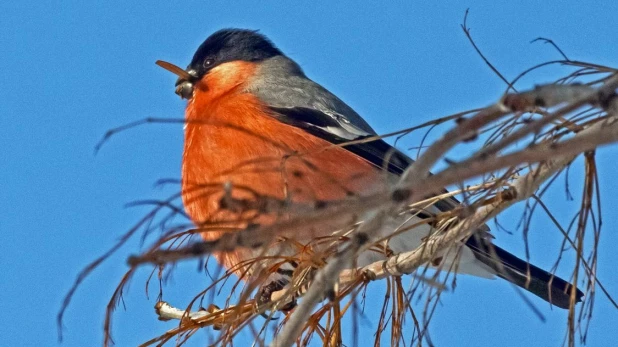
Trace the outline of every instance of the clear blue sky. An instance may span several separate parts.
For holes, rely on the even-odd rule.
[[[173,92],[174,77],[153,64],[160,58],[185,66],[198,45],[212,32],[223,27],[258,28],[301,64],[308,75],[334,92],[362,114],[378,132],[392,131],[455,112],[485,105],[499,97],[505,86],[476,55],[459,27],[466,8],[471,7],[469,24],[480,48],[509,79],[532,64],[560,58],[549,45],[528,43],[538,36],[554,39],[571,58],[618,67],[617,2],[610,0],[592,4],[576,1],[547,4],[531,1],[485,3],[477,0],[451,4],[416,1],[385,6],[377,2],[302,2],[286,5],[274,2],[235,1],[149,2],[147,6],[127,5],[126,1],[85,2],[81,1],[4,1],[0,3],[0,95],[0,234],[2,238],[0,294],[0,333],[2,345],[48,346],[57,344],[55,320],[62,298],[81,268],[110,247],[146,211],[142,208],[123,208],[124,204],[139,199],[164,198],[177,188],[152,188],[159,178],[179,178],[182,143],[182,125],[149,125],[122,133],[106,144],[97,156],[92,155],[94,146],[107,129],[146,117],[182,118],[184,105]],[[532,298],[547,320],[542,323],[508,283],[460,276],[456,290],[443,296],[443,303],[433,322],[432,337],[437,346],[561,346],[567,314]],[[66,314],[64,346],[87,346],[100,344],[105,306],[126,266],[125,258],[140,248],[135,239],[90,276],[79,290]],[[598,151],[604,220],[597,274],[613,295],[618,297],[618,278],[615,271],[618,222],[618,186],[615,182],[616,146]],[[153,313],[154,297],[146,299],[142,283],[151,270],[142,268],[125,297],[126,309],[116,311],[113,331],[118,346],[133,346],[175,325],[158,321]],[[588,339],[589,346],[608,346],[618,341],[618,311],[599,293]],[[530,243],[533,262],[549,269],[555,258],[559,234],[540,213],[534,221]],[[197,273],[195,261],[180,265],[166,292],[166,300],[182,306],[196,290],[209,283],[204,273]],[[578,201],[564,201],[563,179],[550,195],[553,209],[565,224],[577,208]],[[523,256],[522,234],[496,232],[497,244]],[[521,85],[549,81],[565,70],[549,69]],[[502,217],[501,224],[515,223],[517,211]],[[191,346],[204,345],[207,336],[200,332]],[[572,179],[574,188],[582,169],[574,167]],[[558,272],[568,274],[567,262]]]

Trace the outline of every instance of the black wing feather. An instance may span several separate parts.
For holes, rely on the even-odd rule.
[[[351,134],[346,138],[338,136],[328,129],[339,128],[343,131],[341,122],[331,116],[327,115],[320,111],[303,107],[285,108],[271,107],[270,109],[275,112],[275,117],[282,122],[301,128],[314,135],[334,144],[343,144],[350,141]],[[344,148],[365,159],[378,168],[385,169],[396,175],[400,176],[412,162],[410,158],[381,139],[377,139],[370,141],[345,145]],[[357,140],[374,136],[370,135],[359,136],[357,135],[352,139]]]

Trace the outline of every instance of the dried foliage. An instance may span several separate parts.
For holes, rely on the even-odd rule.
[[[343,201],[302,205],[261,196],[247,187],[222,186],[194,187],[198,192],[221,195],[222,208],[234,212],[235,219],[190,226],[178,194],[164,201],[144,202],[155,205],[151,212],[132,228],[112,250],[86,268],[67,297],[65,307],[82,279],[129,238],[141,230],[148,249],[128,259],[130,269],[121,281],[107,308],[104,346],[111,344],[111,318],[126,285],[139,266],[154,266],[152,276],[159,280],[159,298],[155,310],[160,320],[178,320],[177,327],[145,342],[143,346],[170,344],[181,345],[200,329],[213,329],[216,345],[231,345],[241,330],[253,334],[256,345],[303,346],[315,341],[328,346],[343,345],[342,324],[350,324],[356,329],[368,287],[375,281],[384,281],[386,289],[382,298],[371,297],[372,301],[383,300],[381,315],[372,323],[375,330],[375,346],[388,341],[393,345],[432,344],[427,330],[441,293],[454,280],[449,267],[429,272],[425,266],[439,252],[458,252],[459,241],[515,203],[524,200],[527,207],[521,223],[524,231],[534,212],[541,210],[549,215],[563,235],[563,251],[558,255],[554,269],[563,257],[575,258],[570,281],[586,291],[586,301],[580,306],[571,305],[568,320],[568,345],[585,341],[597,288],[609,297],[596,277],[596,252],[601,228],[601,216],[595,154],[597,146],[618,142],[618,75],[615,69],[565,58],[535,66],[508,83],[507,92],[493,105],[428,122],[420,126],[385,135],[402,137],[421,129],[427,129],[456,120],[451,129],[425,149],[397,183],[370,196],[349,198]],[[239,264],[235,269],[221,270],[211,283],[180,310],[163,301],[163,281],[178,260],[203,259],[211,254],[239,248],[260,249],[262,255]],[[369,237],[387,218],[404,213],[419,214],[438,201],[455,195],[463,198],[464,203],[454,210],[424,219],[422,223],[431,223],[436,230],[419,249],[395,255],[380,242],[368,242]],[[581,209],[567,228],[560,225],[565,222],[552,215],[542,197],[546,189],[579,156],[583,156],[585,174],[580,195]],[[283,264],[296,264],[291,285],[272,294],[270,303],[258,305],[253,296],[269,274]],[[554,82],[521,92],[515,90],[516,82],[523,76],[547,65],[559,65],[570,71]],[[454,147],[463,143],[478,144],[478,150],[430,176],[429,172]],[[308,232],[323,225],[325,220],[332,229],[332,237],[314,237],[310,243],[302,244],[293,238],[299,227]],[[360,268],[353,266],[356,255],[367,250],[389,255],[388,259]],[[267,226],[238,228],[239,218],[248,223],[265,213],[289,216]],[[298,252],[294,255],[272,255],[266,251],[277,244],[293,245]],[[204,242],[193,236],[213,230],[229,230],[220,239]],[[117,132],[139,124],[172,120],[147,119],[109,132],[105,139]],[[218,291],[224,287],[226,300],[217,307],[214,302]],[[252,198],[232,198],[233,190],[242,190]],[[249,276],[249,270],[268,263],[259,275]],[[299,305],[292,310],[281,310],[297,299]],[[450,193],[443,193],[446,186],[460,187]],[[421,305],[412,305],[413,298],[423,298]],[[273,333],[266,327],[274,324],[278,327]],[[390,237],[405,230],[395,229]],[[357,341],[346,341],[347,345],[357,345]],[[177,223],[180,216],[186,223]],[[244,274],[238,278],[233,272]]]

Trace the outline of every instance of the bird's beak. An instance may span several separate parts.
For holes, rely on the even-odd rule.
[[[156,64],[159,66],[173,73],[179,77],[174,85],[176,86],[175,93],[181,97],[181,99],[192,99],[194,84],[198,79],[196,71],[191,69],[189,70],[185,70],[171,63],[157,59]]]

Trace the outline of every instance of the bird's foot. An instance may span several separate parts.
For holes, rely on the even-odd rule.
[[[285,279],[276,279],[261,287],[256,296],[256,301],[259,306],[267,305],[277,301],[282,298],[286,297],[285,293],[289,287],[289,280]],[[284,302],[277,303],[276,306],[277,310],[287,312],[291,310],[296,307],[296,297],[293,295]]]

